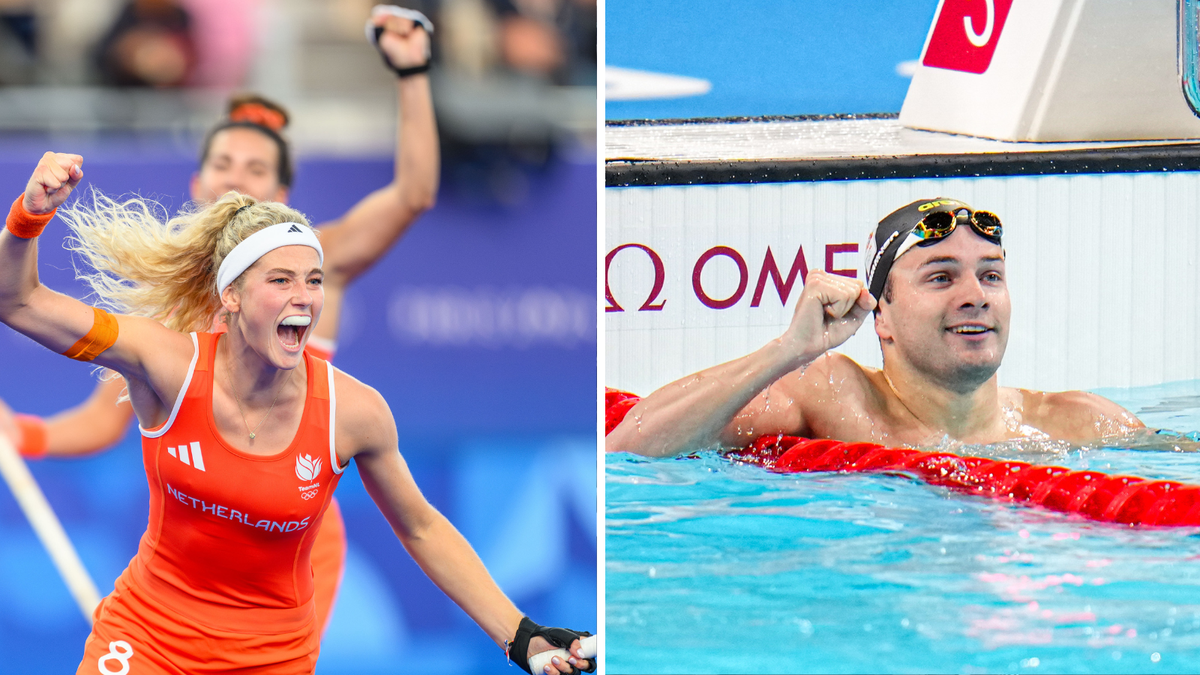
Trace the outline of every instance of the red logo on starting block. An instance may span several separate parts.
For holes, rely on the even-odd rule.
[[[984,73],[988,68],[1002,31],[1013,0],[945,0],[936,19],[932,35],[922,63],[926,66],[979,74]]]

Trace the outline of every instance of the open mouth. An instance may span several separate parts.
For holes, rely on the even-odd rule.
[[[290,351],[299,351],[301,345],[306,332],[309,328],[312,320],[310,316],[303,315],[290,316],[283,319],[277,329],[280,341],[285,348]]]

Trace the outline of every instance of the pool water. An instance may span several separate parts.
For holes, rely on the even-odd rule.
[[[772,474],[758,467],[735,464],[711,452],[695,458],[651,460],[621,453],[606,458],[606,668],[609,673],[930,672],[975,673],[1195,672],[1200,661],[1200,528],[1131,528],[955,492],[892,474]],[[1189,439],[1147,434],[1114,447],[1076,448],[1051,443],[962,448],[958,452],[1200,484],[1200,456]],[[1199,381],[1136,389],[1099,391],[1138,414],[1148,426],[1188,433],[1200,431]]]

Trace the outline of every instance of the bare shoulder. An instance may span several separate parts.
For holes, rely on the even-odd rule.
[[[807,366],[795,385],[808,395],[837,392],[840,396],[866,391],[873,386],[871,374],[876,371],[865,367],[844,354],[830,351],[826,353]]]
[[[157,367],[172,367],[179,361],[190,362],[196,350],[190,334],[170,329],[152,318],[129,315],[114,315],[118,326],[116,347],[111,356],[106,352],[95,358],[96,363],[121,372],[129,369],[130,361],[143,363],[150,371]]]
[[[1099,395],[1080,391],[1048,392],[1029,390],[1017,390],[1022,400],[1023,415],[1025,423],[1044,431],[1053,437],[1071,441],[1084,442],[1122,434],[1145,427],[1143,423],[1134,415],[1116,403]]]
[[[828,352],[809,365],[803,374],[793,386],[793,397],[799,407],[802,420],[802,434],[826,437],[858,437],[858,431],[845,428],[848,421],[860,419],[863,415],[846,415],[848,409],[868,414],[877,407],[878,397],[874,380],[878,373],[875,369],[862,366],[851,358],[836,352]]]
[[[129,384],[131,393],[140,386],[150,387],[168,408],[188,377],[190,364],[198,355],[197,347],[190,334],[173,330],[150,318],[124,315],[117,315],[117,322],[119,327],[116,347],[99,355],[93,362],[120,373]]]
[[[1023,399],[1026,415],[1037,415],[1041,418],[1082,413],[1113,416],[1126,415],[1133,417],[1125,409],[1114,402],[1099,395],[1081,391],[1048,392],[1032,390],[1017,389]]]
[[[396,435],[394,420],[389,405],[379,392],[348,374],[334,367],[334,385],[337,445],[339,456],[346,461],[362,452],[395,447]]]

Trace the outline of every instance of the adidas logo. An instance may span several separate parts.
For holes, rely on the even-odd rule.
[[[200,445],[197,441],[190,444],[190,454],[189,451],[189,446],[185,444],[175,447],[168,447],[168,453],[182,462],[191,466],[201,471],[205,471],[205,467]]]
[[[297,224],[293,224],[287,232],[288,233],[303,233],[303,231]]]

